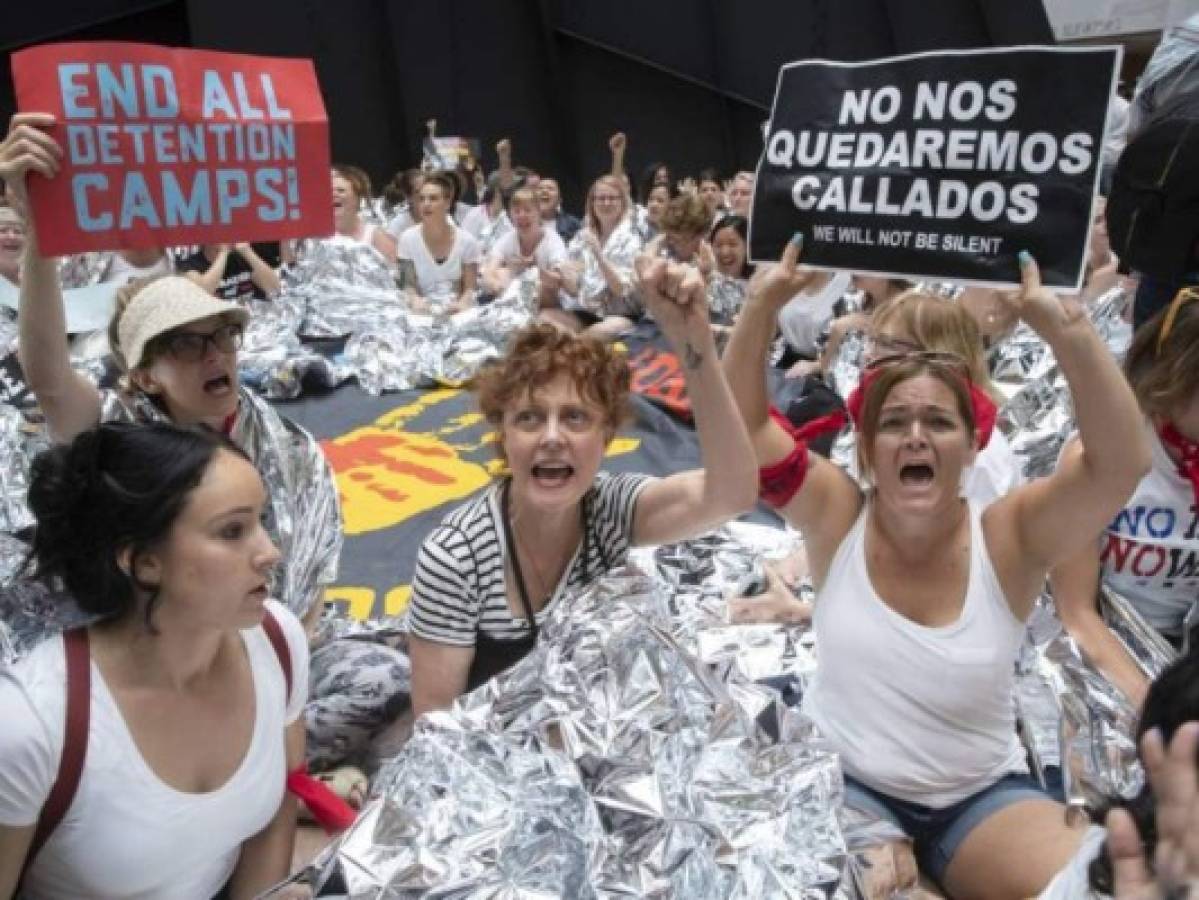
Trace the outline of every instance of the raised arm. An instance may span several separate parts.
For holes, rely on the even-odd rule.
[[[50,178],[56,175],[62,155],[61,146],[43,130],[56,122],[49,114],[23,113],[13,117],[9,132],[0,148],[0,176],[7,182],[9,195],[20,208],[30,226],[21,278],[18,318],[18,353],[24,374],[42,409],[52,438],[64,442],[97,423],[100,413],[99,393],[89,381],[71,368],[62,294],[55,260],[41,256],[32,206],[28,202],[26,180],[30,174]]]
[[[787,247],[779,264],[753,281],[725,352],[722,364],[739,413],[745,423],[753,445],[757,466],[776,467],[785,464],[796,450],[796,442],[784,428],[770,417],[765,368],[769,347],[775,333],[778,311],[800,292],[811,277],[811,273],[796,267],[802,243],[794,239]],[[803,532],[816,581],[821,581],[833,554],[861,507],[860,489],[840,469],[816,454],[808,454],[807,471],[800,487],[779,511],[786,520]]]
[[[272,297],[280,292],[280,281],[277,271],[258,255],[251,244],[242,242],[235,245],[234,249],[251,268],[251,280],[267,297]]]
[[[667,476],[648,485],[638,500],[634,524],[634,541],[639,544],[653,544],[679,540],[706,531],[751,508],[756,498],[756,481],[752,447],[720,367],[708,318],[705,284],[694,267],[675,264],[659,258],[643,256],[637,262],[641,288],[649,309],[680,358],[694,417],[704,468]]]
[[[1150,451],[1143,434],[1142,415],[1133,394],[1113,356],[1092,327],[1077,299],[1057,296],[1042,286],[1037,264],[1026,254],[1021,254],[1022,291],[1005,297],[1015,311],[1048,343],[1070,387],[1080,446],[1077,453],[1066,454],[1052,474],[1015,490],[991,506],[986,513],[999,524],[1000,549],[1008,554],[1005,564],[1009,600],[1022,604],[1037,594],[1049,569],[1080,551],[1101,532],[1131,494],[1150,466]]]
[[[619,178],[625,174],[624,158],[627,147],[627,140],[626,135],[622,132],[616,132],[610,138],[608,143],[611,154],[611,174]]]
[[[511,187],[514,181],[514,172],[512,164],[512,147],[510,139],[503,137],[496,145],[500,188],[506,191]]]

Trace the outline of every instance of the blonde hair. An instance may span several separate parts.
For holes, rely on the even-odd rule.
[[[622,199],[621,219],[629,213],[629,196],[623,183],[615,176],[609,174],[598,177],[589,190],[586,198],[585,215],[587,225],[598,235],[602,234],[602,228],[594,210],[594,196],[598,188],[606,185],[619,193]]]
[[[972,381],[998,402],[1003,399],[991,382],[981,333],[973,317],[958,303],[920,289],[909,289],[883,305],[874,313],[871,329],[876,334],[889,328],[907,336],[923,350],[953,353],[965,361]]]

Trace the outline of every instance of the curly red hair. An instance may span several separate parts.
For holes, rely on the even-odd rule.
[[[480,411],[493,426],[498,426],[510,404],[543,387],[562,374],[569,376],[580,396],[602,409],[606,429],[613,432],[629,417],[630,375],[626,361],[603,342],[592,338],[568,333],[548,324],[533,324],[515,333],[505,356],[480,372],[476,379],[475,386]]]

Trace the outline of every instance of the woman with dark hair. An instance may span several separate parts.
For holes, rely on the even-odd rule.
[[[726,209],[723,183],[718,172],[713,168],[706,168],[700,172],[697,178],[697,192],[707,211],[709,228]]]
[[[485,493],[452,512],[422,545],[413,581],[409,646],[411,658],[414,714],[449,706],[462,692],[474,689],[530,652],[550,605],[620,564],[630,546],[671,542],[703,532],[746,510],[753,503],[752,450],[721,374],[706,313],[702,280],[692,268],[645,256],[637,263],[650,310],[681,360],[702,452],[703,468],[656,479],[633,473],[611,474],[600,471],[603,455],[627,412],[630,374],[625,360],[602,342],[541,324],[517,332],[506,356],[477,379],[480,408],[499,433],[497,448],[509,474]]]
[[[1185,641],[1184,623],[1199,594],[1199,330],[1199,289],[1180,290],[1172,304],[1138,329],[1125,359],[1125,372],[1144,415],[1139,429],[1152,449],[1152,467],[1121,510],[1077,556],[1052,572],[1052,587],[1061,620],[1084,653],[1135,705],[1140,703],[1148,686],[1147,677],[1103,620],[1096,605],[1100,582],[1128,600],[1147,622],[1177,647]],[[1066,455],[1077,453],[1077,446],[1067,445]]]
[[[286,607],[269,598],[268,581],[281,556],[260,521],[268,503],[262,481],[244,453],[217,431],[112,423],[81,432],[69,443],[45,451],[33,464],[29,499],[36,521],[31,556],[37,578],[61,581],[96,622],[86,629],[45,641],[0,677],[0,898],[12,897],[20,878],[25,898],[185,896],[251,898],[288,875],[296,810],[285,792],[286,776],[303,762],[303,712],[308,660],[304,629]],[[77,788],[56,828],[35,847],[35,829],[45,812],[69,738],[84,756]],[[66,711],[74,690],[88,722],[86,730],[71,731]],[[87,670],[70,670],[71,654],[81,654]]]
[[[1034,260],[1021,255],[1022,290],[1010,300],[1018,314],[1049,344],[1071,387],[1081,440],[1078,454],[1067,458],[1053,475],[1011,490],[987,506],[962,496],[961,479],[986,437],[985,397],[962,358],[941,352],[910,352],[875,358],[863,375],[859,400],[848,408],[858,432],[857,457],[866,490],[769,415],[764,366],[778,311],[803,287],[811,273],[796,268],[801,238],[790,242],[781,263],[754,285],[735,327],[722,363],[757,452],[761,496],[802,533],[817,594],[813,621],[822,662],[803,698],[804,708],[839,756],[846,776],[846,803],[890,821],[912,839],[921,869],[954,897],[1036,895],[1073,854],[1082,834],[1066,825],[1064,807],[1050,799],[1028,774],[1026,756],[1017,736],[1012,699],[1015,658],[1023,641],[1026,620],[1052,566],[1073,554],[1120,506],[1148,467],[1148,449],[1137,435],[1137,405],[1114,360],[1077,303],[1042,288]]]
[[[457,312],[475,305],[480,254],[478,242],[468,233],[454,224],[450,216],[451,205],[456,189],[454,179],[444,172],[429,172],[423,179],[417,196],[419,223],[403,233],[399,242],[400,279],[402,288],[408,292],[413,309],[422,312],[430,311]]]
[[[322,610],[324,588],[335,580],[343,541],[339,493],[327,460],[312,435],[279,414],[276,408],[238,382],[238,353],[249,314],[243,307],[217,299],[186,278],[169,276],[131,284],[120,290],[109,330],[110,346],[124,376],[116,389],[100,389],[70,366],[63,303],[54,259],[41,256],[32,220],[25,255],[18,318],[18,350],[26,378],[41,407],[50,439],[64,443],[101,422],[168,422],[181,426],[203,425],[225,434],[244,449],[270,488],[264,523],[284,558],[272,577],[272,594],[314,629]],[[44,129],[55,121],[46,114],[21,113],[0,148],[0,176],[8,183],[10,199],[28,209],[26,183],[30,177],[55,177],[63,150]],[[360,719],[369,708],[378,711],[380,724],[402,682],[391,678],[392,689],[384,689],[367,668],[353,663],[363,642],[340,641],[321,650],[337,658],[341,684],[348,684]],[[313,724],[307,746],[324,760],[341,758],[337,719],[323,713]],[[405,664],[401,656],[391,650],[397,669]]]
[[[753,268],[748,261],[748,222],[744,217],[729,214],[719,218],[712,228],[708,241],[714,261],[714,270],[709,279],[708,289],[709,305],[714,323],[727,326],[732,324],[743,305]]]

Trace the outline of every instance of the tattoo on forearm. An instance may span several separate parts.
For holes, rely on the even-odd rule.
[[[692,370],[696,369],[704,362],[704,355],[693,346],[689,340],[684,345],[684,364],[687,369]]]

